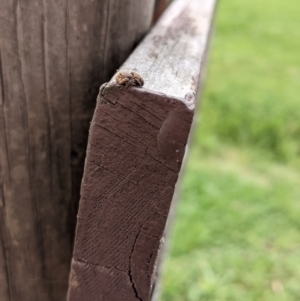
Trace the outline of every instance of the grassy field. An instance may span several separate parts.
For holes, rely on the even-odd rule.
[[[169,255],[165,265],[162,301],[300,301],[300,296],[300,21],[300,0],[279,1],[265,0],[220,0],[216,21],[216,30],[205,91],[200,115],[201,119],[189,159],[176,221],[174,225]]]

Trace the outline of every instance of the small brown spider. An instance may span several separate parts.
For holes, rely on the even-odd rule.
[[[141,76],[137,73],[132,71],[131,72],[122,71],[118,72],[115,78],[118,85],[125,85],[126,88],[130,86],[142,86],[144,85],[144,81]]]

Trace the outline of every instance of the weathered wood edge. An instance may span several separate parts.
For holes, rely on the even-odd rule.
[[[216,0],[192,0],[188,1],[184,0],[175,0],[170,5],[150,32],[130,56],[119,70],[134,70],[144,78],[145,82],[145,88],[175,97],[182,98],[195,102],[199,83],[200,74],[205,56],[205,52],[208,46],[211,25],[214,15]]]

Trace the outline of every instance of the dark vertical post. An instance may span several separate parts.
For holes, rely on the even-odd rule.
[[[0,283],[0,301],[63,301],[66,297],[80,187],[83,169],[89,124],[91,120],[100,83],[109,79],[119,65],[123,62],[150,27],[153,11],[154,1],[113,0],[93,1],[63,0],[53,1],[39,0],[19,1],[2,0],[0,4]]]

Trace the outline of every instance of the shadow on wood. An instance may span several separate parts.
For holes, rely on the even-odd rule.
[[[168,6],[172,1],[173,0],[156,0],[155,3],[155,7],[154,11],[153,18],[152,22],[155,24],[156,22],[166,9]]]

